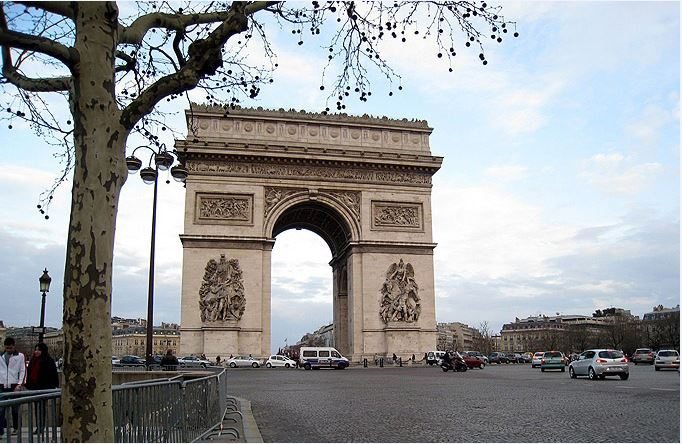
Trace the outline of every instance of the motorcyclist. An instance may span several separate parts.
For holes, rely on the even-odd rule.
[[[451,358],[450,353],[449,351],[446,351],[443,356],[442,359],[442,365],[448,366],[448,367],[452,368],[452,362]]]

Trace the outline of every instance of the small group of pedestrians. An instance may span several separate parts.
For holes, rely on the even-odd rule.
[[[16,392],[24,390],[40,390],[51,389],[59,387],[59,378],[55,361],[49,354],[47,345],[39,342],[35,347],[27,367],[24,354],[16,350],[16,342],[11,336],[4,339],[4,351],[0,359],[0,393],[7,393]],[[35,433],[41,432],[44,428],[46,421],[46,407],[44,403],[36,403],[34,413],[37,427]],[[19,413],[18,404],[11,407],[12,430],[10,434],[16,434],[18,430]],[[0,436],[3,436],[7,428],[5,408],[0,408]]]

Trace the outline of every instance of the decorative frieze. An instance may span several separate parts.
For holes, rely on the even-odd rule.
[[[421,203],[383,202],[372,201],[372,229],[390,229],[423,230],[423,212]]]
[[[253,223],[253,195],[225,194],[207,194],[197,193],[196,198],[195,223],[213,224],[211,223],[239,225],[249,225]]]
[[[348,209],[358,222],[360,221],[360,193],[353,191],[323,190],[319,190],[316,194],[320,196],[332,197]],[[309,190],[301,188],[301,189],[281,187],[265,187],[265,193],[264,216],[267,218],[275,206],[280,202],[292,194]]]
[[[284,188],[276,187],[265,187],[265,195],[264,212],[264,216],[267,218],[273,208],[281,201],[288,196],[297,192],[304,191],[301,189]]]
[[[189,160],[186,166],[191,175],[233,176],[279,178],[296,178],[304,181],[315,180],[333,180],[357,183],[385,183],[415,185],[431,185],[431,172],[388,171],[342,167],[331,167],[312,165],[292,165],[272,163],[226,162],[206,160]]]

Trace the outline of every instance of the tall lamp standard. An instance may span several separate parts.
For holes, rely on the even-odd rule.
[[[181,164],[176,165],[171,168],[176,159],[173,153],[166,150],[165,145],[162,144],[156,148],[146,145],[139,146],[134,149],[131,155],[126,158],[127,167],[129,172],[133,174],[140,170],[140,177],[146,185],[154,183],[151,231],[150,260],[149,270],[146,336],[146,360],[147,368],[150,369],[153,362],[153,314],[154,292],[154,272],[156,217],[158,178],[158,171],[166,171],[170,168],[171,175],[177,182],[185,182],[188,175],[187,169]],[[139,158],[135,157],[135,153],[139,148],[144,148],[152,152],[151,153],[147,167],[140,169],[143,163]],[[154,159],[154,168],[150,165]]]
[[[42,344],[44,337],[44,324],[45,310],[46,294],[49,290],[50,284],[52,280],[48,273],[48,271],[45,267],[43,274],[39,279],[40,286],[40,290],[42,293],[42,299],[41,308],[39,337],[38,342]]]

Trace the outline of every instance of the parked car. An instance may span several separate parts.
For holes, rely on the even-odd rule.
[[[123,366],[141,366],[145,364],[145,360],[142,358],[138,356],[132,355],[127,355],[120,358],[119,363],[118,365]]]
[[[120,364],[120,358],[116,356],[112,356],[112,365],[116,365]]]
[[[680,366],[680,358],[679,353],[675,350],[659,350],[655,358],[654,367],[657,372],[663,368],[671,368],[679,370]]]
[[[495,363],[500,364],[505,363],[509,363],[509,361],[507,357],[504,353],[498,352],[493,352],[488,356],[489,362],[490,364]]]
[[[578,376],[587,376],[590,380],[603,379],[607,376],[618,376],[623,380],[629,379],[629,365],[622,351],[607,349],[592,349],[585,351],[579,355],[577,361],[572,361],[569,365],[569,376],[574,379]]]
[[[489,362],[488,358],[479,351],[465,351],[461,354],[470,356],[481,360],[487,365]]]
[[[231,368],[242,367],[251,367],[256,368],[260,367],[259,362],[254,358],[250,356],[237,356],[231,358],[226,361],[228,366]]]
[[[543,355],[540,368],[543,373],[545,370],[554,369],[559,369],[563,372],[565,372],[565,358],[562,352],[556,351],[547,351],[543,353]]]
[[[632,357],[631,361],[636,365],[639,363],[643,363],[654,364],[654,353],[652,349],[648,348],[640,348],[636,349]]]
[[[535,352],[533,355],[531,362],[531,367],[533,368],[542,366],[541,365],[541,363],[544,352]]]
[[[531,352],[526,352],[522,354],[522,358],[523,357],[525,363],[532,363],[532,359],[534,354]]]
[[[525,361],[522,355],[518,353],[507,353],[507,358],[510,363],[524,363]]]
[[[178,365],[185,367],[201,367],[205,368],[210,365],[210,361],[194,356],[186,356],[184,357],[178,358]]]
[[[297,362],[285,356],[281,355],[271,355],[265,364],[265,368],[277,367],[296,368],[297,366]]]

